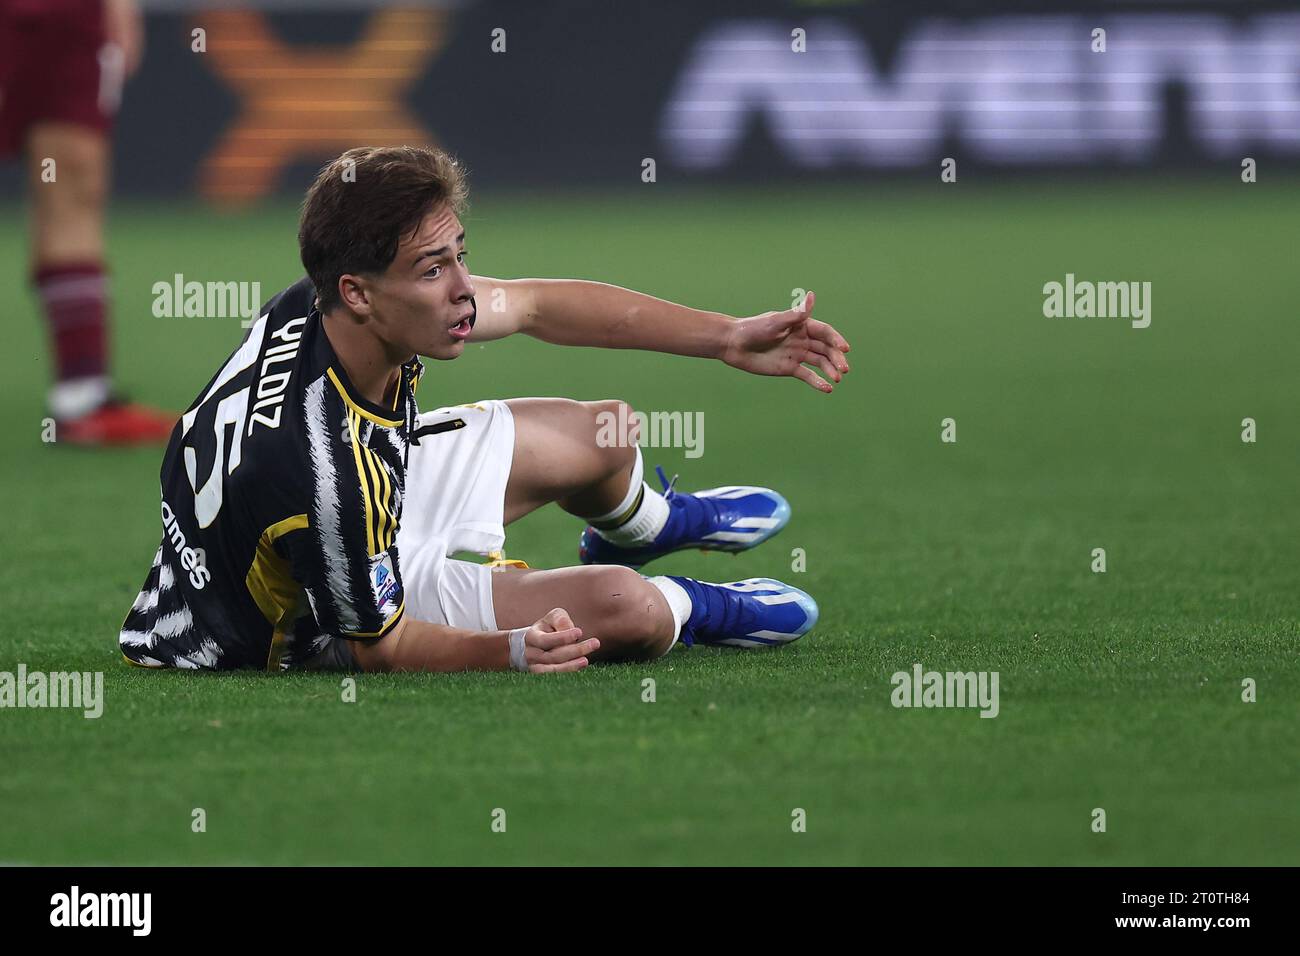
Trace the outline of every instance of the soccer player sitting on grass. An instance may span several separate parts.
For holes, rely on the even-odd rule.
[[[842,377],[848,344],[830,325],[812,319],[813,294],[798,308],[739,319],[698,311],[619,288],[587,281],[489,279],[468,274],[461,221],[467,191],[459,165],[440,150],[397,147],[353,149],[322,169],[305,200],[298,241],[307,277],[271,299],[243,342],[197,398],[173,432],[161,471],[163,540],[119,636],[126,660],[148,667],[454,671],[464,669],[574,671],[594,660],[649,660],[665,654],[676,641],[759,647],[794,641],[815,626],[818,606],[806,593],[766,577],[718,585],[672,576],[644,577],[634,569],[673,551],[689,548],[738,551],[755,546],[781,530],[790,515],[785,499],[764,487],[731,486],[693,493],[649,488],[636,444],[598,444],[601,412],[627,413],[616,403],[543,398],[480,402],[419,413],[414,396],[424,370],[417,357],[458,358],[466,343],[522,332],[554,344],[638,349],[713,358],[755,374],[793,376],[826,393]],[[587,521],[576,568],[501,570],[448,557],[461,550],[488,554],[504,544],[504,526],[550,501]]]

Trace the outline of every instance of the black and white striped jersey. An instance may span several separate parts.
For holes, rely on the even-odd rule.
[[[286,669],[304,664],[332,638],[374,639],[388,632],[403,614],[403,587],[396,539],[405,481],[408,431],[417,413],[414,394],[423,367],[415,356],[404,367],[391,408],[374,405],[353,388],[325,333],[310,280],[304,279],[272,298],[242,343],[194,402],[173,431],[161,470],[162,541],[144,585],[120,631],[121,651],[130,662],[150,667]]]

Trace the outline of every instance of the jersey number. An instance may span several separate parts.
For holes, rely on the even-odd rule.
[[[187,474],[194,493],[194,515],[199,527],[206,528],[215,520],[223,501],[224,476],[235,472],[241,461],[241,447],[251,388],[246,387],[222,399],[217,403],[213,423],[215,438],[215,452],[211,471],[201,489],[197,481],[197,453],[188,445],[184,447],[184,457]],[[226,427],[234,424],[234,433],[227,458],[225,446]]]

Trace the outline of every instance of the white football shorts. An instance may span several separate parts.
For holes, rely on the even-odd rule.
[[[419,620],[479,631],[497,630],[491,583],[492,569],[482,564],[451,558],[455,552],[487,553],[501,549],[505,541],[504,514],[505,491],[512,465],[515,431],[514,417],[505,401],[493,400],[442,408],[422,413],[412,434],[401,518],[397,539],[405,597],[405,613]]]
[[[398,543],[404,590],[405,613],[417,619],[476,631],[497,631],[492,592],[492,569],[483,564],[450,558],[456,551],[486,554],[504,545],[504,498],[513,458],[515,427],[512,413],[504,401],[493,400],[433,410],[422,414],[412,435]],[[350,640],[335,637],[302,666],[310,670],[356,670]]]

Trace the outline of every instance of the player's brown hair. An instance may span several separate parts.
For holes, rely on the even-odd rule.
[[[339,304],[338,281],[343,274],[381,274],[392,262],[402,239],[415,233],[426,214],[446,203],[459,215],[463,213],[469,193],[463,168],[451,155],[434,148],[403,146],[399,147],[361,147],[348,150],[321,169],[304,200],[298,233],[301,261],[316,290],[319,308],[323,313]]]

